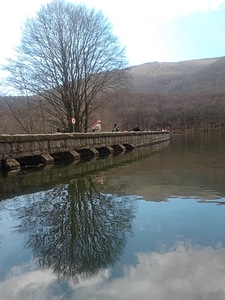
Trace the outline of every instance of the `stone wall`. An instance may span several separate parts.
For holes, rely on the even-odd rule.
[[[33,157],[38,156],[43,157],[42,163],[53,163],[55,160],[50,156],[59,153],[70,152],[75,157],[78,155],[80,150],[87,149],[94,151],[94,149],[107,148],[113,149],[118,145],[127,148],[127,146],[138,147],[154,144],[169,140],[170,134],[167,132],[155,131],[157,132],[147,131],[143,131],[139,132],[116,132],[88,133],[68,133],[46,134],[38,134],[4,135],[0,135],[0,164],[7,161],[12,163],[13,159],[18,160],[25,157]],[[94,154],[98,153],[97,150]]]

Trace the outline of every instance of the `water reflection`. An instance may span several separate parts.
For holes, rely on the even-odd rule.
[[[215,200],[225,196],[225,186],[224,182],[225,170],[225,138],[215,134],[211,136],[205,135],[197,134],[193,136],[187,135],[172,135],[170,143],[166,151],[162,151],[141,159],[133,163],[111,171],[107,179],[113,187],[120,183],[119,177],[123,177],[123,183],[126,188],[126,193],[140,195],[146,200],[153,201],[167,201],[168,198],[177,196],[185,198],[195,198],[203,201],[208,200]],[[108,187],[107,183],[103,188]]]
[[[219,249],[194,247],[182,245],[179,245],[165,253],[152,252],[154,253],[137,253],[137,264],[134,266],[127,266],[124,270],[124,276],[116,279],[109,283],[105,282],[101,282],[101,292],[99,292],[99,286],[90,286],[86,282],[86,287],[79,299],[90,299],[91,295],[95,299],[121,299],[164,300],[173,299],[177,300],[184,299],[190,300],[203,299],[222,299],[225,294],[224,280],[225,262],[225,253],[224,249]]]
[[[42,169],[25,170],[18,172],[0,173],[0,200],[5,199],[26,193],[36,192],[40,190],[45,190],[52,187],[54,184],[67,183],[69,179],[72,179],[83,174],[95,174],[101,171],[107,171],[111,169],[116,169],[120,166],[134,162],[150,156],[169,147],[169,141],[166,142],[150,146],[151,147],[138,148],[133,151],[120,154],[116,156],[100,157],[95,157],[89,161],[74,161],[70,164],[49,166],[49,165]]]
[[[78,282],[78,276],[84,278],[91,276],[101,269],[113,264],[120,256],[125,244],[125,237],[128,232],[131,232],[131,226],[134,215],[134,206],[132,201],[127,197],[117,197],[110,194],[106,195],[97,190],[97,186],[92,177],[89,176],[84,178],[74,179],[67,185],[59,185],[48,191],[26,196],[14,213],[13,217],[20,221],[16,228],[17,233],[24,233],[26,237],[26,247],[31,248],[32,250],[36,267],[43,269],[47,269],[52,268],[59,278],[73,278],[74,281]]]
[[[127,299],[181,300],[211,299],[225,300],[225,237],[224,233],[225,219],[225,187],[224,183],[225,171],[225,140],[214,136],[210,137],[177,135],[171,137],[171,143],[159,151],[148,152],[143,149],[119,156],[67,166],[55,166],[49,170],[40,170],[34,173],[20,173],[13,178],[9,177],[0,178],[6,185],[0,188],[3,192],[0,204],[0,290],[1,300],[39,299],[84,300]]]
[[[224,299],[225,293],[224,278],[225,280],[225,249],[218,248],[214,249],[210,247],[202,248],[198,246],[179,244],[167,252],[137,253],[137,261],[136,265],[125,266],[123,276],[110,280],[110,269],[99,271],[96,275],[91,278],[82,279],[78,285],[74,286],[73,282],[68,281],[65,287],[59,285],[55,277],[50,270],[44,271],[36,271],[25,273],[21,270],[17,270],[17,276],[12,272],[11,276],[4,282],[0,283],[1,299],[21,300],[24,299],[40,299],[44,300],[53,299],[68,299],[85,300],[92,299],[96,300],[115,299],[134,300],[138,299],[147,300],[151,299],[158,300],[166,300],[171,299],[178,300],[182,299],[187,300],[194,300],[199,299],[210,300],[215,299],[220,300]],[[61,295],[60,298],[55,295],[55,291]]]

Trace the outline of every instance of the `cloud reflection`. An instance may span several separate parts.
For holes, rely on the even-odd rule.
[[[58,299],[52,296],[54,295],[49,295],[48,289],[51,284],[56,278],[51,272],[34,271],[23,274],[11,277],[0,283],[0,288],[1,300],[9,300],[42,299],[53,299]]]
[[[1,300],[40,299],[69,299],[84,300],[88,299],[97,300],[109,299],[138,300],[136,299],[147,300],[151,299],[158,300],[166,300],[170,299],[177,300],[194,300],[199,299],[210,300],[214,299],[221,300],[225,299],[225,248],[220,248],[214,249],[210,247],[203,248],[180,245],[165,253],[151,252],[153,253],[137,253],[138,261],[136,265],[125,267],[123,277],[117,278],[110,278],[111,274],[109,269],[101,270],[97,275],[81,281],[76,285],[71,281],[66,282],[71,293],[66,295],[62,289],[56,289],[57,279],[55,275],[49,271],[36,271],[11,277],[0,283],[0,288]]]

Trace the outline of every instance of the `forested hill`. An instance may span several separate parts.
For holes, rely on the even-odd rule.
[[[142,130],[149,129],[157,130],[161,128],[169,127],[172,131],[189,130],[225,130],[225,57],[176,62],[153,62],[131,67],[127,69],[129,76],[129,84],[125,84],[125,88],[114,93],[103,94],[102,97],[96,99],[98,108],[94,110],[90,120],[101,119],[102,131],[111,131],[112,125],[117,123],[121,130],[132,130],[136,123]],[[61,114],[56,114],[54,110],[52,112],[48,103],[45,103],[37,97],[0,97],[0,133],[44,133],[55,132],[57,127],[65,127],[61,122]]]
[[[132,85],[133,92],[139,92],[147,94],[154,93],[164,94],[191,93],[220,92],[225,91],[225,57],[218,58],[214,58],[176,62],[156,62],[148,63],[132,67],[127,71],[131,74]]]

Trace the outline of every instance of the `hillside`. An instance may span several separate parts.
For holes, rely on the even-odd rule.
[[[133,92],[139,92],[149,94],[155,93],[164,94],[188,93],[217,92],[225,91],[225,56],[220,58],[216,58],[196,60],[176,62],[158,62],[148,63],[132,67],[128,71],[131,77],[132,87]]]
[[[107,105],[100,105],[91,117],[94,119],[101,119],[103,131],[111,131],[112,125],[116,122],[121,130],[132,130],[137,123],[141,129],[151,129],[155,130],[168,127],[174,131],[187,130],[225,130],[225,57],[176,62],[153,62],[131,67],[127,69],[130,79],[129,84],[125,85],[123,89],[111,94],[107,94]],[[41,102],[30,98],[28,103],[26,97],[0,97],[0,133],[43,133],[56,132],[56,128],[60,126],[65,127],[57,117],[54,110],[52,112],[46,102],[43,110],[43,98]]]

